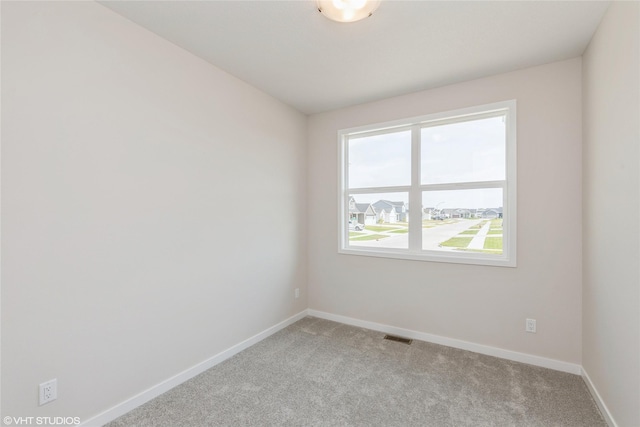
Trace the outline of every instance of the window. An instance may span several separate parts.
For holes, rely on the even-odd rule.
[[[340,253],[458,263],[510,266],[516,266],[516,163],[515,100],[399,121],[343,130],[339,134],[341,168],[340,179]]]

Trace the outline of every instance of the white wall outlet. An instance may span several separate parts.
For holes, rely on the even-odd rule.
[[[295,299],[298,299],[300,295],[300,291],[299,288],[295,288],[294,295]]]
[[[57,397],[57,379],[53,379],[39,385],[39,405],[43,405],[47,403],[56,399]]]
[[[527,332],[536,333],[536,320],[534,319],[526,319],[526,323],[525,330]]]

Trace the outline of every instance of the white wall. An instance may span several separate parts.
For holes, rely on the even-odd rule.
[[[11,416],[92,416],[226,349],[306,308],[305,173],[306,118],[296,111],[93,2],[2,3],[2,412]],[[43,407],[37,407],[38,383],[57,377],[59,399]],[[293,300],[293,288],[301,287],[301,299]]]
[[[309,222],[309,304],[311,309],[349,317],[579,364],[581,359],[581,63],[579,58],[311,116],[309,120],[308,174]],[[517,99],[518,177],[518,267],[509,268],[398,260],[338,254],[337,217],[337,130],[345,128],[501,101]],[[538,334],[524,333],[526,317],[537,319]]]
[[[583,87],[584,99],[583,132],[584,136],[583,179],[584,236],[583,263],[584,284],[583,297],[583,366],[618,426],[640,426],[640,284],[639,260],[640,256],[640,180],[639,171],[640,151],[640,59],[640,7],[638,2],[613,2],[584,55],[583,64]]]

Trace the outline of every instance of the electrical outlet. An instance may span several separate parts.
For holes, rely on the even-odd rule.
[[[536,320],[534,319],[526,319],[526,323],[525,330],[526,332],[535,333],[536,333]]]
[[[47,403],[56,399],[57,397],[57,379],[53,379],[39,385],[39,405],[43,405]]]
[[[300,293],[299,288],[296,288],[294,292],[294,295],[295,299],[298,299],[300,295]]]

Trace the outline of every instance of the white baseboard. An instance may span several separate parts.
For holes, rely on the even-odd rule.
[[[548,358],[523,353],[465,341],[396,327],[324,312],[310,309],[309,308],[308,315],[350,325],[401,336],[408,338],[424,341],[483,354],[551,369],[578,375],[582,374],[582,369],[580,365]]]
[[[81,423],[80,427],[90,427],[101,426],[119,417],[158,396],[220,363],[286,327],[307,316],[307,309],[303,311],[228,349],[160,383],[113,407]]]
[[[602,399],[596,388],[583,366],[582,369],[582,377],[587,387],[598,407],[603,417],[607,423],[611,427],[618,427],[618,426],[609,410]]]

